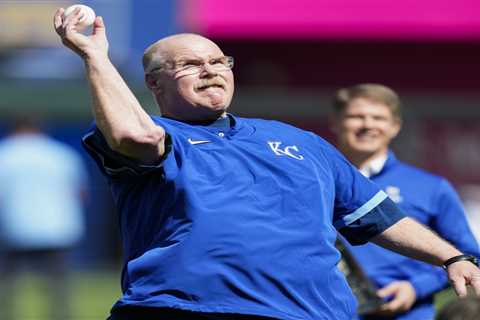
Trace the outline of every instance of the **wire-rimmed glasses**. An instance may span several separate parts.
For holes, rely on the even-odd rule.
[[[217,72],[222,72],[233,69],[234,63],[234,58],[231,56],[221,56],[221,57],[210,59],[207,63],[199,59],[187,59],[176,62],[169,62],[165,63],[161,66],[152,69],[148,72],[151,73],[161,71],[172,71],[174,75],[179,77],[184,76],[192,75],[200,73],[204,70],[208,69]]]

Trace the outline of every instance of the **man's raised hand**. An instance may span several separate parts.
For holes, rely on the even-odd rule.
[[[92,33],[89,35],[85,35],[80,32],[77,27],[82,15],[80,8],[75,9],[72,13],[65,17],[64,14],[65,10],[63,8],[59,8],[55,13],[54,18],[54,27],[61,40],[64,45],[85,59],[94,55],[108,55],[108,41],[106,36],[105,27],[102,17],[97,16],[93,24]]]

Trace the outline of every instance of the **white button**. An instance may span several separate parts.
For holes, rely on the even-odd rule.
[[[226,135],[222,132],[220,132],[219,131],[218,136],[223,137]]]

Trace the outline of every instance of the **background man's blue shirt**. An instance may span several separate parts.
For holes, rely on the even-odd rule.
[[[85,191],[88,176],[81,157],[74,149],[41,133],[25,133],[21,134],[10,135],[0,142],[0,242],[2,246],[13,250],[44,249],[58,249],[67,248],[78,243],[84,232],[83,208],[81,193]]]
[[[253,314],[285,319],[351,319],[357,306],[343,276],[336,266],[340,256],[334,245],[338,228],[352,243],[363,243],[404,216],[399,214],[388,217],[379,208],[388,200],[386,195],[348,163],[336,149],[314,134],[274,121],[237,118],[230,116],[235,125],[230,128],[186,124],[175,120],[154,117],[154,121],[165,129],[171,141],[170,151],[158,166],[141,166],[109,149],[98,130],[91,131],[84,139],[84,144],[109,179],[119,215],[125,258],[122,286],[124,294],[115,307],[134,305],[178,308],[202,312],[220,312]]]
[[[449,183],[445,179],[404,163],[396,159],[393,153],[389,152],[387,160],[382,170],[369,178],[383,189],[389,196],[406,214],[432,229],[442,237],[466,253],[479,256],[478,246],[469,228],[459,197]],[[433,300],[433,294],[444,288],[448,283],[445,271],[439,267],[435,267],[406,257],[372,244],[368,244],[349,248],[365,270],[367,274],[380,288],[395,280],[407,280],[414,286],[417,295],[418,305],[413,307],[423,310],[415,310],[399,317],[396,319],[432,319],[434,315]]]

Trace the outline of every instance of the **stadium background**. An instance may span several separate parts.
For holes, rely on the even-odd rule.
[[[92,0],[81,2],[92,7],[106,21],[112,59],[145,108],[153,113],[158,113],[153,101],[143,84],[141,56],[145,47],[162,36],[184,31],[201,33],[215,40],[226,53],[235,57],[236,94],[230,111],[242,116],[279,119],[316,132],[331,140],[327,119],[333,93],[337,88],[361,82],[374,82],[389,85],[400,93],[404,106],[405,126],[395,145],[398,156],[417,165],[445,176],[461,190],[466,186],[480,187],[480,127],[478,123],[480,119],[480,3],[476,0],[385,1],[379,0],[241,0]],[[57,138],[80,149],[80,138],[91,121],[89,96],[81,60],[62,47],[52,27],[52,16],[57,7],[71,5],[71,1],[0,0],[0,138],[6,132],[12,114],[31,112],[45,119],[48,131]],[[72,256],[72,269],[86,277],[77,279],[79,292],[75,305],[88,319],[102,318],[119,292],[119,269],[121,261],[115,214],[106,184],[93,163],[82,150],[91,175],[91,197],[86,212],[88,231],[84,240]],[[97,288],[98,297],[89,293],[85,285],[90,282],[106,286]],[[29,305],[42,308],[37,298],[32,298]],[[24,286],[28,289],[35,279],[27,279]]]

